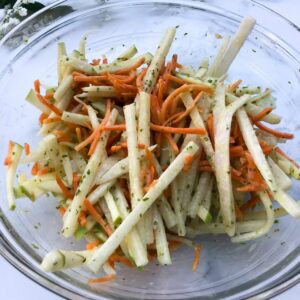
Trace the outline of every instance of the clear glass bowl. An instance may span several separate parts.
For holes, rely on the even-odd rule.
[[[165,27],[179,25],[177,36],[171,51],[178,54],[180,63],[197,65],[204,57],[212,58],[220,41],[215,38],[215,33],[225,34],[234,32],[243,15],[256,16],[258,24],[230,70],[230,79],[244,78],[249,83],[272,88],[278,100],[277,110],[284,118],[280,128],[294,132],[296,137],[284,148],[299,161],[300,157],[300,120],[297,113],[300,109],[300,54],[293,48],[300,45],[299,28],[280,16],[254,1],[191,1],[185,0],[161,1],[59,1],[32,16],[10,33],[0,44],[0,94],[1,108],[0,113],[1,139],[0,161],[3,161],[9,138],[21,143],[28,142],[33,146],[37,143],[38,111],[24,101],[27,92],[36,78],[46,83],[56,84],[56,42],[64,39],[69,51],[76,47],[81,36],[88,33],[88,54],[90,58],[105,54],[110,57],[120,53],[125,46],[135,43],[140,51],[154,50]],[[9,212],[4,192],[1,197],[0,248],[1,254],[17,268],[38,283],[58,294],[71,299],[102,299],[109,298],[146,299],[222,299],[240,299],[260,295],[254,299],[266,298],[292,286],[300,280],[300,222],[289,217],[282,218],[267,237],[242,245],[231,244],[226,236],[204,236],[199,239],[203,246],[200,265],[196,272],[191,272],[192,250],[183,248],[173,254],[173,266],[161,267],[153,263],[142,271],[120,268],[118,280],[91,288],[86,283],[91,274],[83,269],[71,270],[49,274],[44,273],[38,268],[42,258],[49,250],[60,248],[65,249],[78,249],[82,246],[58,236],[62,221],[55,210],[56,200],[46,197],[33,203],[26,199],[18,199],[16,212]],[[4,191],[5,170],[1,168],[1,190]],[[292,193],[297,199],[300,185],[295,182]]]

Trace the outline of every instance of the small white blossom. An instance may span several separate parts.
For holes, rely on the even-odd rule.
[[[19,24],[20,22],[20,20],[16,18],[10,18],[9,21],[9,23],[15,26]]]
[[[18,10],[18,14],[22,17],[28,16],[27,15],[27,9],[22,7],[19,7]]]

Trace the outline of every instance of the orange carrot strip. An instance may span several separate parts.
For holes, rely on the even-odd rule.
[[[152,124],[150,126],[151,130],[163,133],[170,133],[189,134],[197,134],[202,135],[206,134],[206,130],[203,128],[185,128],[173,127],[169,127]]]
[[[164,82],[162,78],[159,78],[158,83],[158,88],[157,101],[160,107],[162,105],[164,93]]]
[[[253,122],[256,122],[261,120],[273,110],[273,108],[271,107],[267,107],[264,109],[256,115],[253,117],[252,118]]]
[[[230,157],[233,158],[240,157],[244,155],[244,150],[242,146],[234,146],[230,147]]]
[[[237,88],[238,88],[242,81],[243,80],[238,80],[232,84],[228,87],[227,92],[232,92]]]
[[[162,124],[165,120],[169,110],[170,106],[174,101],[176,102],[179,95],[185,92],[188,92],[193,90],[204,91],[202,92],[212,93],[212,89],[209,87],[205,85],[201,84],[191,84],[189,85],[185,84],[183,85],[172,92],[166,99],[163,103],[161,112],[160,117],[161,122]]]
[[[48,102],[48,100],[47,100],[39,94],[36,94],[40,102],[46,106],[52,111],[56,114],[60,116],[62,113],[62,111],[54,105]]]
[[[28,155],[30,154],[30,145],[27,143],[24,144],[25,154]]]
[[[12,153],[13,143],[14,142],[10,141],[9,140],[8,151],[7,155],[4,161],[4,165],[9,166],[12,162]]]
[[[164,79],[176,82],[177,83],[182,85],[185,84],[185,81],[170,74],[166,74],[162,77],[164,77]]]
[[[44,168],[39,169],[36,174],[37,176],[41,176],[50,172],[51,170],[48,168],[44,167]]]
[[[196,106],[198,102],[201,98],[203,96],[203,92],[201,91],[200,91],[193,101],[191,105],[190,106],[186,108],[185,112],[184,112],[176,118],[174,119],[172,123],[175,124],[179,123],[181,120],[188,116],[191,112]]]
[[[173,150],[176,156],[179,152],[179,150],[177,145],[174,139],[172,138],[171,134],[165,134],[167,140]]]
[[[84,227],[87,223],[87,221],[86,214],[83,212],[82,211],[79,215],[78,220],[78,224],[79,222],[80,226]]]
[[[113,254],[109,257],[109,261],[116,262],[120,262],[129,267],[133,267],[134,266],[131,261],[127,258],[123,256],[117,254]]]
[[[120,124],[116,125],[106,126],[103,127],[103,131],[122,131],[126,130],[126,125],[124,124]]]
[[[40,81],[39,80],[35,80],[34,83],[34,89],[37,94],[40,94]]]
[[[116,72],[114,73],[116,74],[120,74],[129,73],[129,72],[138,68],[143,64],[145,60],[144,57],[141,57],[141,58],[137,60],[135,64],[134,64],[130,67],[119,70]]]
[[[65,214],[66,210],[64,207],[60,207],[58,210],[61,216],[63,216]]]
[[[239,207],[241,208],[239,208],[242,213],[243,213],[247,210],[253,207],[261,201],[259,197],[252,197],[252,198],[241,206]]]
[[[82,176],[79,176],[75,171],[73,174],[73,181],[72,186],[73,184],[73,189],[74,193],[75,193],[78,187],[81,177]]]
[[[267,127],[260,122],[257,121],[253,123],[258,127],[258,128],[275,136],[279,138],[291,139],[295,136],[292,134],[283,132]]]
[[[91,64],[94,66],[99,65],[101,61],[101,59],[93,59]]]
[[[172,241],[168,241],[169,246],[169,250],[172,252],[176,251],[178,249],[183,245],[182,242],[178,241],[174,241],[170,240]]]
[[[95,279],[90,279],[88,280],[88,284],[103,283],[113,280],[115,280],[116,276],[115,274],[111,274]]]
[[[52,92],[47,92],[45,96],[43,97],[48,100],[49,100],[53,98],[54,97],[54,93]]]
[[[56,176],[56,181],[63,193],[68,199],[73,199],[74,197],[74,196],[65,185],[61,179],[57,174]]]
[[[194,156],[192,155],[187,155],[184,159],[184,164],[183,171],[185,171],[185,172],[189,170],[194,159]]]
[[[86,245],[86,250],[92,250],[100,244],[100,241],[96,240],[98,241],[91,242],[87,244]]]
[[[78,141],[81,142],[82,138],[82,134],[81,129],[80,127],[76,127],[75,130]]]
[[[199,263],[200,255],[201,251],[201,247],[200,245],[196,245],[194,248],[194,258],[192,266],[192,270],[193,272],[196,271],[197,268]]]
[[[142,91],[143,87],[143,79],[147,71],[146,67],[145,69],[143,69],[137,77],[136,80],[136,85],[139,91]]]
[[[107,223],[103,218],[99,212],[97,210],[90,202],[86,197],[84,200],[84,205],[89,212],[95,220],[99,223],[109,236],[112,234],[112,230]]]
[[[39,123],[42,124],[43,124],[43,121],[49,117],[49,115],[45,113],[41,113],[40,117],[39,118]]]
[[[31,170],[32,175],[37,175],[37,173],[39,169],[40,166],[38,162],[35,162]]]
[[[208,116],[207,120],[207,124],[209,135],[212,141],[213,144],[214,142],[214,124],[213,115],[210,113]]]
[[[103,59],[103,64],[108,64],[108,59],[106,58]]]
[[[259,184],[253,183],[251,184],[249,184],[242,187],[237,188],[237,191],[244,192],[253,192],[262,190],[262,189]]]
[[[61,117],[57,116],[55,117],[50,117],[43,119],[42,125],[43,124],[47,124],[56,122],[60,122],[61,121]]]

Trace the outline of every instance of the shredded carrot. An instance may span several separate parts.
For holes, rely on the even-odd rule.
[[[260,122],[257,121],[253,123],[258,127],[258,128],[275,136],[279,138],[290,139],[291,139],[295,136],[292,134],[283,132],[267,127]]]
[[[188,128],[170,127],[162,126],[151,123],[150,128],[151,126],[151,130],[163,133],[170,133],[177,134],[175,133],[182,134],[195,134],[202,135],[206,134],[206,130],[203,128]]]
[[[72,182],[73,186],[73,188],[74,194],[76,192],[81,178],[80,174],[79,176],[75,171],[73,174],[73,184]]]
[[[185,171],[185,172],[189,170],[194,159],[194,156],[192,155],[188,155],[186,156],[185,156],[184,160],[184,164],[183,171]]]
[[[84,200],[84,205],[89,212],[95,220],[99,223],[109,236],[112,234],[112,230],[107,223],[103,218],[99,212],[97,210],[90,202],[86,197]]]
[[[101,61],[101,59],[93,59],[91,64],[94,66],[99,65]]]
[[[56,135],[59,142],[66,141],[70,141],[70,136],[67,134],[68,133],[61,130],[54,130],[52,133]]]
[[[63,216],[65,214],[66,210],[64,207],[60,207],[59,209],[58,207],[58,210],[61,216]]]
[[[177,145],[174,139],[172,138],[171,134],[165,134],[167,140],[173,150],[176,156],[179,152],[179,150]]]
[[[78,141],[79,142],[81,142],[82,138],[82,132],[80,127],[76,127],[75,130]]]
[[[71,199],[75,198],[74,197],[74,196],[65,185],[61,179],[57,174],[56,176],[56,181],[63,193],[66,197],[66,198]]]
[[[185,84],[185,81],[170,74],[166,74],[163,76],[165,80],[169,80],[177,83],[182,85]]]
[[[4,165],[9,166],[12,162],[12,153],[13,143],[14,142],[10,141],[9,140],[8,151],[7,155],[4,161]]]
[[[103,127],[103,131],[125,131],[126,129],[126,125],[124,124],[120,124],[116,125],[106,126]]]
[[[278,147],[277,147],[273,150],[276,150],[274,151],[282,155],[283,156],[298,168],[300,168],[300,165],[298,164],[292,159],[283,151]]]
[[[62,113],[62,111],[54,105],[49,102],[49,101],[39,94],[36,94],[40,102],[46,106],[52,111],[56,114],[60,116]]]
[[[144,57],[141,57],[141,58],[137,60],[135,64],[134,64],[130,67],[119,70],[116,72],[114,73],[117,74],[124,74],[129,73],[133,70],[134,70],[138,68],[143,64],[145,60]]]
[[[34,89],[37,94],[40,94],[40,81],[39,80],[35,80],[34,83]]]
[[[196,245],[194,248],[194,258],[192,266],[192,271],[195,272],[198,266],[200,257],[201,250],[201,246],[200,245]]]
[[[48,168],[44,167],[44,168],[39,169],[36,174],[37,176],[41,176],[46,174],[50,172],[51,170]]]
[[[255,196],[256,197],[253,197],[248,201],[241,206],[240,207],[240,211],[243,213],[245,213],[245,211],[252,208],[261,201],[260,198]]]
[[[61,121],[61,117],[57,116],[55,117],[48,117],[44,119],[43,118],[42,124],[47,124],[56,122],[60,122]]]
[[[169,249],[172,253],[173,252],[180,248],[183,244],[179,241],[168,240],[170,241],[168,241]]]
[[[143,69],[139,74],[136,79],[136,85],[139,91],[142,91],[143,87],[143,79],[147,71],[147,69]]]
[[[109,261],[116,262],[120,262],[129,267],[133,267],[134,266],[131,261],[127,258],[123,256],[117,254],[113,254],[109,257]]]
[[[238,80],[236,81],[228,87],[227,92],[232,92],[237,88],[238,88],[242,81],[243,80]]]
[[[211,139],[212,143],[214,143],[214,124],[213,115],[210,113],[208,116],[207,120],[207,124],[209,135]]]
[[[198,102],[202,97],[204,92],[200,91],[193,101],[191,105],[190,106],[186,108],[185,112],[181,113],[180,112],[178,116],[174,115],[173,116],[169,118],[169,120],[165,122],[165,124],[169,121],[170,123],[170,119],[173,118],[172,122],[173,124],[177,124],[191,113],[191,112],[196,106]],[[174,117],[175,116],[177,117]]]
[[[212,90],[211,88],[206,85],[202,84],[191,84],[189,85],[185,84],[175,90],[167,97],[163,103],[161,111],[160,116],[161,123],[163,123],[166,119],[171,104],[174,107],[173,103],[178,101],[178,99],[179,95],[185,92],[190,92],[193,90],[202,91],[211,94]]]
[[[164,82],[162,78],[159,78],[158,82],[158,86],[157,101],[160,107],[162,105],[164,93]]]
[[[117,279],[116,278],[116,275],[114,274],[110,274],[96,279],[90,279],[88,280],[88,284],[103,283],[113,280]]]
[[[255,122],[262,120],[265,116],[269,114],[273,109],[272,107],[267,107],[264,109],[256,115],[253,118],[252,116],[252,121]]]
[[[86,245],[86,250],[92,250],[100,244],[100,242],[98,239],[97,241],[91,242],[87,244]]]
[[[43,124],[44,120],[48,118],[49,116],[49,115],[43,112],[43,114],[42,112],[39,118],[39,123],[42,124]]]
[[[38,162],[35,162],[33,166],[32,167],[31,171],[32,175],[37,175],[37,174],[39,170],[40,166]]]
[[[244,192],[254,192],[262,190],[261,186],[259,184],[253,183],[251,184],[249,184],[242,187],[237,188],[237,191]]]
[[[108,64],[108,59],[106,58],[103,59],[103,64]]]
[[[83,212],[82,212],[79,214],[78,221],[80,225],[80,226],[84,227],[87,223],[87,221],[86,214]]]
[[[230,147],[230,156],[231,158],[242,157],[244,154],[244,150],[242,146],[234,146]]]
[[[27,143],[24,144],[25,154],[28,155],[30,154],[30,145]]]

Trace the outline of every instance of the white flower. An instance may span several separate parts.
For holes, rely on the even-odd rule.
[[[9,24],[13,25],[14,26],[18,25],[20,22],[21,21],[16,18],[10,18],[9,20]]]
[[[34,0],[23,0],[22,3],[22,4],[26,4],[33,3],[36,1]]]
[[[27,15],[27,9],[22,7],[19,7],[18,10],[18,14],[22,17],[28,16]]]

